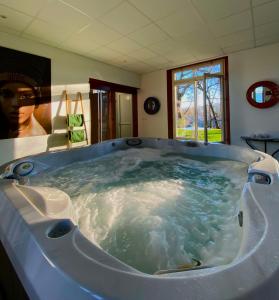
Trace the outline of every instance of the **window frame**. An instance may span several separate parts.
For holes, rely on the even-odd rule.
[[[217,63],[221,61],[223,62],[223,75],[224,81],[223,79],[224,87],[223,85],[224,93],[224,124],[225,128],[224,133],[224,142],[221,143],[230,144],[230,110],[229,89],[228,66],[228,56],[224,56],[226,57],[221,57],[188,65],[186,65],[171,69],[167,70],[167,100],[168,122],[168,138],[172,139],[176,138],[176,133],[175,135],[176,129],[175,118],[174,113],[175,115],[174,80],[174,74],[180,70],[184,70],[188,68],[194,68],[205,65]],[[184,83],[188,79],[183,79]]]

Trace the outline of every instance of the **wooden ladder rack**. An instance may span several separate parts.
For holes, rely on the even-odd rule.
[[[84,139],[80,141],[75,141],[74,143],[81,142],[85,141],[87,145],[89,144],[88,139],[87,129],[84,115],[84,111],[83,100],[81,92],[76,92],[76,97],[73,101],[68,95],[67,90],[62,93],[65,95],[66,101],[66,112],[67,116],[68,134],[68,147],[71,148],[73,143],[72,141],[71,140],[71,136],[75,133],[83,131],[84,133]],[[82,122],[81,126],[71,126],[69,121],[71,116],[73,117],[76,116],[80,116],[81,119],[82,117]],[[81,114],[77,114],[78,108],[78,104],[80,104],[81,108]],[[74,102],[75,103],[74,107],[74,111],[72,114],[72,103]]]

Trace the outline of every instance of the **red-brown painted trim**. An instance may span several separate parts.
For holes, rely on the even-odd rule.
[[[115,139],[116,137],[116,108],[115,93],[114,91],[110,91],[109,93],[108,106],[108,124],[107,139]]]
[[[174,71],[185,68],[186,67],[193,67],[199,65],[205,64],[213,62],[215,62],[219,61],[223,59],[227,59],[228,57],[229,56],[225,56],[221,57],[209,60],[197,62],[198,63],[194,63],[187,65],[185,65],[171,69],[169,70]]]
[[[228,56],[224,56],[226,57],[222,57],[206,61],[195,63],[188,65],[182,66],[172,69],[167,70],[167,97],[168,119],[168,134],[169,138],[174,138],[173,135],[174,130],[173,125],[174,127],[173,120],[173,93],[172,74],[176,71],[182,69],[186,67],[193,67],[202,64],[210,63],[215,62],[222,60],[224,61],[224,86],[225,106],[225,110],[224,114],[225,120],[225,134],[224,141],[226,144],[230,144],[230,112],[229,89],[229,85],[228,62]]]
[[[224,61],[225,73],[224,79],[224,83],[225,107],[225,135],[224,140],[225,144],[229,144],[231,143],[230,134],[230,106],[229,87],[229,71],[228,60],[228,56],[222,58]]]
[[[167,70],[167,105],[168,123],[168,135],[169,139],[173,139],[173,92],[172,87],[173,89],[172,82],[172,78],[173,70]]]
[[[133,136],[136,137],[138,136],[138,107],[137,94],[132,94],[132,107],[133,123]]]
[[[98,120],[98,114],[99,109],[98,105],[99,105],[97,97],[97,94],[90,93],[90,104],[91,122],[91,144],[99,143],[98,142],[99,138],[98,136],[99,134],[98,121],[97,122],[93,122],[93,120]]]
[[[250,86],[248,90],[247,91],[246,97],[249,103],[253,106],[257,108],[268,108],[273,106],[279,102],[279,87],[276,83],[269,81],[259,81]],[[254,100],[252,96],[253,92],[257,87],[261,87],[262,86],[268,88],[271,92],[271,97],[269,101],[262,103],[258,103]]]
[[[138,88],[133,87],[119,84],[114,83],[100,80],[92,78],[89,79],[90,89],[97,89],[109,91],[112,90],[116,92],[127,93],[132,94],[137,93]]]

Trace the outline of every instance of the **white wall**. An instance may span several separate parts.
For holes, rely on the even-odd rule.
[[[230,98],[231,120],[231,139],[233,144],[241,145],[244,143],[240,141],[240,135],[249,135],[253,133],[267,133],[279,136],[279,104],[267,109],[259,109],[255,108],[248,103],[246,99],[246,92],[250,85],[258,81],[269,80],[279,84],[279,44],[276,44],[268,46],[262,47],[251,50],[240,52],[229,56],[229,68]]]
[[[48,136],[42,136],[23,138],[0,140],[0,165],[6,162],[16,158],[46,151],[48,147],[52,150],[57,148],[51,147],[60,145],[64,148],[67,141],[63,130],[58,130],[59,124],[56,123],[55,119],[61,98],[62,92],[66,89],[73,98],[76,92],[81,91],[85,97],[85,104],[87,127],[90,130],[89,99],[88,101],[89,86],[88,82],[90,77],[121,84],[138,87],[140,83],[140,76],[136,74],[81,56],[39,43],[16,36],[0,32],[0,46],[5,47],[46,57],[51,59],[52,104],[52,108],[53,128],[56,135]],[[63,104],[59,115],[65,115],[65,102]]]
[[[159,71],[153,72],[142,76],[140,89],[138,95],[138,111],[139,119],[138,117],[139,127],[139,136],[146,137],[153,137],[168,138],[167,108],[167,89],[166,70],[161,70]],[[144,110],[143,105],[145,99],[152,96],[158,98],[161,104],[160,110],[157,114],[153,115],[148,115]]]
[[[240,135],[249,135],[253,133],[267,133],[279,136],[279,104],[267,109],[258,109],[251,106],[246,99],[246,92],[250,85],[257,81],[270,80],[279,84],[279,44],[275,44],[231,54],[229,56],[229,76],[230,98],[231,126],[231,140],[232,144],[241,145],[245,146],[244,142],[240,140]],[[141,91],[139,95],[139,132],[141,136],[168,137],[167,122],[167,99],[166,76],[166,71],[163,70],[144,75],[141,80]],[[143,109],[143,101],[150,96],[157,96],[161,103],[161,111],[157,114],[153,116],[148,116]],[[271,145],[270,150],[274,149],[277,145]]]

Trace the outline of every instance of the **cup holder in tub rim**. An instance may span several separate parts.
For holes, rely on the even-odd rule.
[[[127,145],[130,146],[137,146],[141,145],[143,141],[139,138],[130,138],[132,139],[127,139],[126,142]]]
[[[55,239],[60,238],[66,235],[72,231],[75,227],[71,220],[67,219],[63,219],[65,220],[61,220],[52,225],[47,229],[46,234],[48,238]]]
[[[195,147],[200,147],[201,146],[200,143],[194,140],[187,140],[189,141],[185,141],[184,144],[185,146],[194,148]]]
[[[260,172],[252,172],[248,173],[248,182],[250,182],[260,184],[270,185],[272,181],[271,177],[267,174]]]

